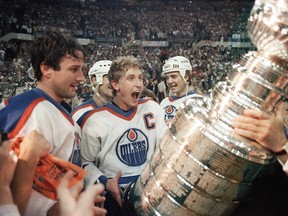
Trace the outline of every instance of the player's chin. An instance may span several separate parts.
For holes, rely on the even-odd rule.
[[[140,98],[131,98],[130,103],[131,107],[134,107],[138,105],[139,99]]]
[[[171,93],[177,93],[177,89],[174,87],[172,88],[170,88]]]
[[[113,94],[112,90],[105,93],[107,94],[104,94],[108,97],[112,98],[113,96]]]
[[[171,91],[176,89],[178,87],[175,85],[171,86],[171,84],[169,87]]]
[[[74,98],[76,95],[76,91],[71,91],[67,93],[66,95],[67,96],[63,98]]]

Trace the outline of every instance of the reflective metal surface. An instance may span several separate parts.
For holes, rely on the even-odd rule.
[[[240,63],[235,65],[233,69],[229,74],[225,82],[219,82],[213,90],[211,98],[200,99],[196,98],[185,101],[179,109],[168,130],[161,141],[159,147],[137,181],[129,185],[125,192],[125,204],[130,211],[129,215],[209,215],[213,216],[220,215],[229,215],[237,204],[242,201],[253,186],[255,179],[260,178],[269,164],[275,161],[274,154],[261,146],[254,141],[235,136],[232,132],[232,120],[247,108],[262,110],[269,112],[274,110],[287,95],[288,88],[287,47],[288,14],[287,1],[281,0],[260,0],[255,2],[249,19],[248,30],[252,40],[260,52],[250,52],[245,55]]]
[[[259,51],[264,53],[267,55],[275,55],[283,59],[287,59],[288,38],[287,35],[288,30],[287,27],[288,23],[287,14],[288,8],[288,4],[287,0],[256,0],[249,17],[248,22],[248,32],[253,43],[257,47]]]

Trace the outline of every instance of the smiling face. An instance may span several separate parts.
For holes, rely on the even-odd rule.
[[[137,106],[139,101],[140,95],[143,89],[143,75],[141,71],[138,67],[131,67],[131,68],[127,70],[125,74],[120,78],[118,82],[117,82],[113,80],[112,79],[111,84],[113,88],[116,92],[116,97],[115,95],[114,102],[123,110],[128,110],[132,108]]]
[[[61,69],[57,70],[44,64],[41,64],[40,67],[43,75],[37,86],[38,87],[46,92],[50,96],[55,100],[60,103],[64,98],[73,98],[76,94],[76,90],[79,84],[84,81],[83,71],[82,71],[84,64],[83,58],[83,54],[81,51],[77,51],[78,59],[68,54],[63,57],[62,58],[59,65]]]
[[[170,72],[165,74],[166,78],[167,85],[168,85],[171,91],[176,97],[180,97],[186,94],[186,88],[187,84],[186,83],[182,77],[183,76],[180,76],[179,72]]]

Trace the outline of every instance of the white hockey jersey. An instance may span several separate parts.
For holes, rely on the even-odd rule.
[[[0,129],[5,130],[8,134],[8,138],[12,140],[19,136],[24,136],[32,130],[35,130],[43,134],[48,141],[52,146],[50,153],[53,155],[81,166],[81,161],[79,145],[79,139],[78,135],[75,131],[74,123],[72,118],[66,110],[43,91],[37,88],[14,97],[5,102],[5,107],[0,110]],[[33,190],[29,200],[28,206],[25,215],[34,216],[45,216],[48,209],[56,202]]]
[[[99,107],[94,100],[93,97],[83,103],[73,110],[72,115],[73,120],[79,125],[81,125],[82,122],[85,117],[85,113],[86,113]]]
[[[162,137],[167,128],[164,119],[164,113],[162,108],[155,101],[149,100],[140,100],[138,106],[126,112],[117,107],[113,102],[109,102],[102,107],[89,113],[82,125],[81,154],[84,168],[87,172],[86,180],[86,184],[94,184],[100,176],[105,176],[110,179],[115,176],[120,169],[122,172],[122,176],[119,181],[120,186],[125,186],[139,176],[145,165],[149,160],[154,152]]]
[[[94,100],[93,97],[83,103],[77,107],[72,111],[72,117],[75,123],[77,123],[76,126],[77,131],[81,138],[81,130],[80,126],[85,119],[89,112],[99,107]]]
[[[165,121],[169,121],[173,119],[176,114],[177,111],[182,103],[188,99],[196,97],[203,97],[202,95],[194,93],[194,91],[190,91],[187,93],[188,94],[181,97],[170,96],[165,98],[161,101],[160,106],[164,109],[165,115]]]

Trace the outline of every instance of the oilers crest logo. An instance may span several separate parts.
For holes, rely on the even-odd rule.
[[[129,166],[139,166],[145,163],[147,159],[147,155],[149,147],[149,145],[147,137],[141,130],[133,128],[126,130],[122,136],[120,138],[117,143],[116,150],[117,155],[120,160],[120,161]]]
[[[173,118],[177,110],[175,106],[171,105],[167,105],[169,106],[164,107],[165,115],[165,120],[168,120]]]

